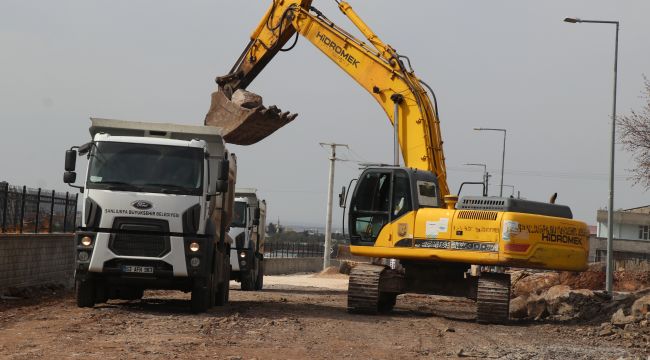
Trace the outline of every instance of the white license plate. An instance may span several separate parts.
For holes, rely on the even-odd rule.
[[[123,266],[123,272],[135,273],[152,274],[154,273],[154,269],[153,267],[143,266],[138,266],[127,265]]]

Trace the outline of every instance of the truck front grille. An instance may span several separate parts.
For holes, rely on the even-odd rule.
[[[116,218],[112,227],[120,232],[112,234],[109,243],[109,249],[117,255],[126,256],[158,257],[162,257],[170,251],[169,226],[167,221],[160,220],[133,218]]]

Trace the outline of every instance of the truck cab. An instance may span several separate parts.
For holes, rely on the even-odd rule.
[[[264,264],[264,256],[266,205],[265,201],[258,198],[256,189],[243,189],[236,189],[234,204],[233,217],[228,234],[233,239],[234,245],[231,249],[230,260],[232,266],[231,279],[241,282],[241,288],[246,291],[261,290],[263,286]]]
[[[76,293],[78,306],[87,307],[112,299],[137,299],[142,297],[144,289],[174,289],[192,293],[191,301],[192,309],[198,312],[227,302],[230,271],[229,251],[231,244],[225,233],[232,211],[233,192],[236,174],[236,157],[228,152],[218,128],[169,124],[143,123],[103,119],[91,119],[91,142],[79,147],[74,147],[66,153],[66,172],[63,180],[71,185],[76,181],[75,164],[77,155],[85,155],[88,162],[83,185],[73,185],[83,191],[83,210],[81,227],[75,232],[76,252]]]

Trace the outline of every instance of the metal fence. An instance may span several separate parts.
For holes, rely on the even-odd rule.
[[[73,232],[76,226],[77,200],[79,194],[59,193],[53,190],[35,189],[10,185],[6,182],[0,182],[0,233],[40,233]]]
[[[268,241],[265,245],[265,257],[272,258],[291,258],[314,257],[323,257],[324,243],[322,242],[298,242],[276,241]]]

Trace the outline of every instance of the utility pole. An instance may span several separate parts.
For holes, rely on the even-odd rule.
[[[325,238],[323,262],[323,269],[329,268],[330,264],[331,239],[332,231],[331,227],[332,221],[333,191],[336,156],[336,147],[339,146],[349,148],[347,144],[327,143],[320,143],[320,147],[330,146],[331,152],[329,159],[330,160],[329,173],[329,180],[328,187],[326,221]]]

